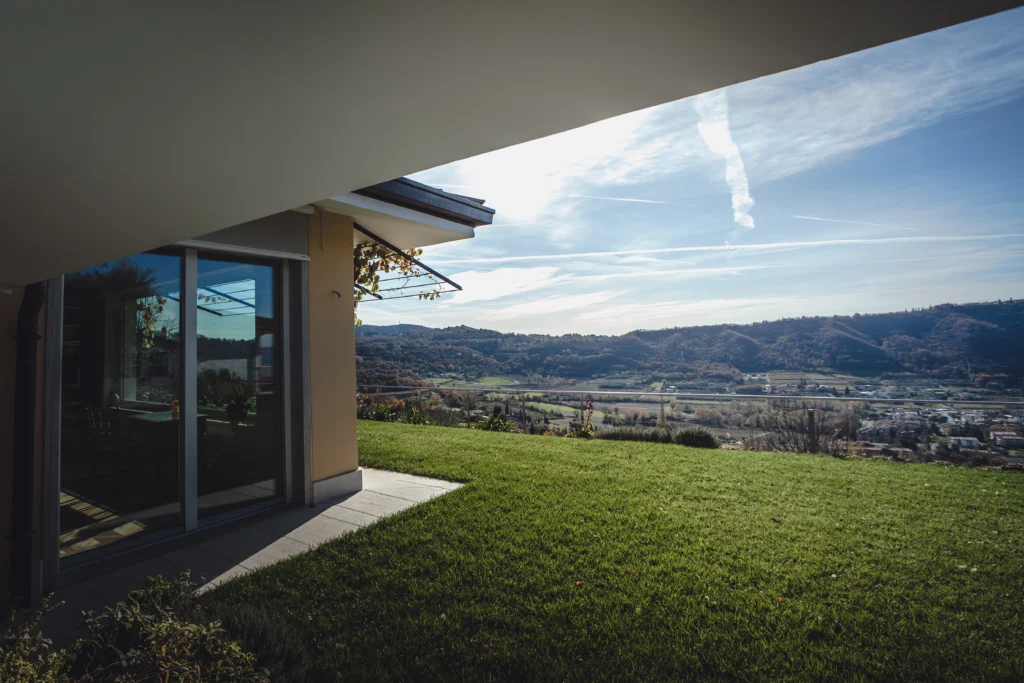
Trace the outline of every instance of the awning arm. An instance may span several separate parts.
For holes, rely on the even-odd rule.
[[[458,291],[462,291],[462,287],[447,277],[426,265],[395,246],[366,229],[357,223],[353,222],[353,227],[363,234],[431,274],[452,286]]]
[[[365,294],[372,296],[379,300],[384,299],[380,295],[376,293],[371,291],[358,283],[354,283],[355,287]]]

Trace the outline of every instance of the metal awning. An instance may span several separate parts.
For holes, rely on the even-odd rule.
[[[462,287],[449,278],[357,223],[353,222],[353,228],[376,244],[380,245],[407,262],[414,266],[411,273],[379,279],[377,283],[389,285],[373,292],[357,283],[353,286],[373,300],[386,300],[408,298],[422,298],[460,291]],[[432,287],[433,291],[424,291]]]

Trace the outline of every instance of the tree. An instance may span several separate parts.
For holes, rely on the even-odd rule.
[[[357,326],[362,324],[357,312],[360,301],[369,293],[375,294],[379,291],[380,275],[394,273],[405,280],[400,286],[415,278],[423,276],[427,273],[411,260],[422,254],[422,249],[412,249],[402,252],[410,258],[405,258],[389,248],[379,243],[359,244],[354,249],[354,279],[356,286],[353,291],[354,297],[354,319]],[[420,300],[433,300],[441,295],[440,284],[435,290],[419,292],[417,296]]]
[[[754,439],[753,445],[762,450],[785,452],[812,452],[812,441],[818,452],[839,457],[847,453],[849,440],[853,436],[860,421],[859,409],[856,405],[848,406],[844,412],[829,411],[823,406],[803,402],[785,401],[769,405],[756,419],[756,426],[764,432]],[[808,408],[815,408],[816,425],[814,438],[812,438]]]

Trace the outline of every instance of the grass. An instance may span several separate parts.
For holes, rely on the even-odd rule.
[[[206,598],[210,610],[257,609],[303,642],[308,670],[328,680],[530,680],[1021,680],[1024,676],[1024,477],[1017,473],[796,455],[694,450],[674,445],[572,440],[363,421],[359,426],[361,460],[366,465],[467,482],[465,487],[301,556],[231,582]]]
[[[493,388],[516,385],[519,382],[512,378],[501,376],[485,376],[473,381],[467,381],[452,379],[432,379],[429,381],[436,386],[442,388]]]
[[[579,414],[579,408],[575,407],[538,401],[527,401],[527,407],[544,412],[560,414],[564,417],[571,418]],[[592,420],[596,422],[604,418],[604,411],[594,410],[592,416]]]

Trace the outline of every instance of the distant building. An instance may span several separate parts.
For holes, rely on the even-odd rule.
[[[896,437],[913,438],[917,436],[927,428],[927,421],[916,412],[908,411],[897,411],[889,418],[866,422],[858,432],[858,436],[861,440],[870,441],[889,441]]]
[[[955,446],[962,450],[965,449],[975,449],[980,447],[981,445],[980,441],[976,438],[972,437],[951,437],[949,440],[950,448]]]
[[[885,443],[881,443],[866,441],[858,441],[853,444],[853,449],[856,454],[862,457],[887,457],[910,458],[914,455],[914,451],[908,448],[898,447]]]
[[[1013,432],[1001,431],[992,431],[990,436],[995,445],[1006,448],[1024,448],[1024,437]]]
[[[893,421],[888,419],[868,421],[858,430],[858,436],[859,440],[867,442],[887,442],[895,432]]]

